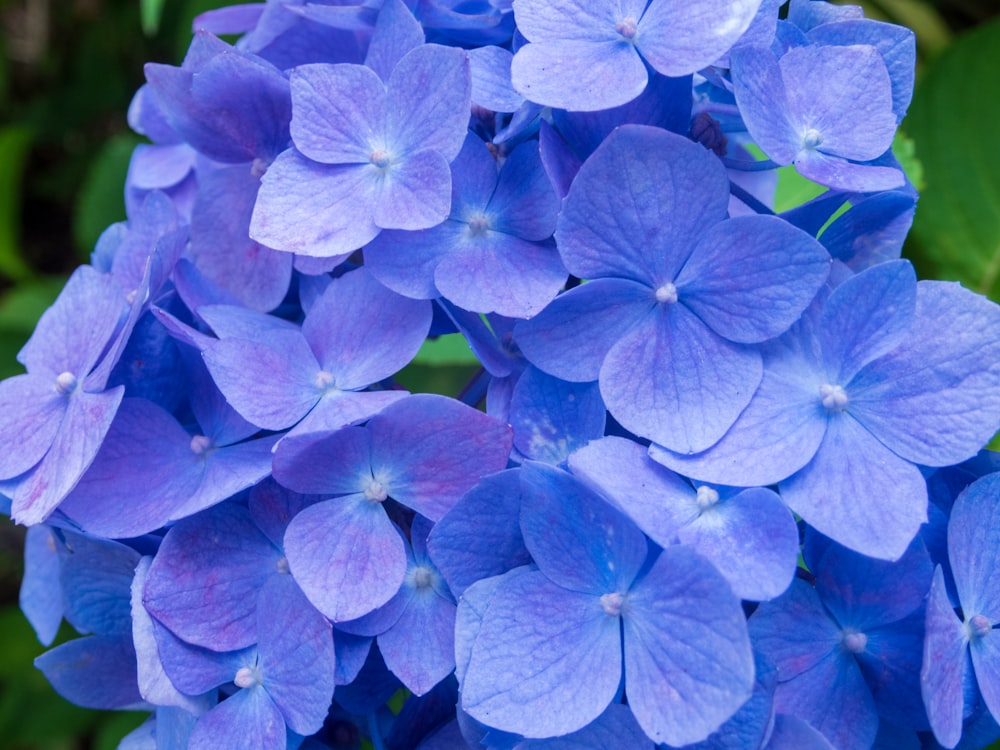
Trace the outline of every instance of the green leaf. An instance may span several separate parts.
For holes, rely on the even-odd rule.
[[[916,155],[922,164],[926,187],[919,202],[907,251],[922,276],[960,281],[973,290],[1000,300],[1000,154],[992,129],[1000,120],[1000,99],[993,94],[1000,65],[1000,17],[957,39],[942,56],[930,64],[918,86],[904,128],[916,145]]]
[[[144,34],[148,37],[154,36],[157,32],[159,27],[165,0],[140,0],[140,5],[141,23]]]
[[[73,233],[79,249],[89,254],[100,235],[108,225],[125,219],[124,185],[132,150],[142,141],[136,136],[129,133],[111,137],[91,163],[75,207]]]
[[[413,360],[414,364],[429,365],[479,365],[478,360],[461,333],[453,333],[426,340]]]
[[[30,277],[31,270],[22,258],[21,251],[19,229],[21,210],[21,183],[24,166],[31,147],[32,135],[30,130],[22,126],[14,126],[0,129],[0,274],[14,280],[20,280]]]

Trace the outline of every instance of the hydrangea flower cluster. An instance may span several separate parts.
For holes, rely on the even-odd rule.
[[[28,528],[22,608],[46,645],[65,618],[82,636],[51,649],[36,662],[61,695],[84,706],[152,712],[122,750],[341,748],[540,750],[618,748],[976,748],[1000,736],[1000,461],[981,448],[1000,427],[1000,307],[954,284],[920,280],[899,253],[917,198],[890,149],[913,89],[914,41],[909,30],[862,18],[859,8],[804,0],[701,0],[391,0],[363,2],[272,0],[206,13],[181,67],[149,64],[129,120],[150,142],[135,149],[126,186],[128,221],[108,228],[18,356],[27,373],[0,383],[0,490],[8,515]],[[456,397],[406,392],[396,378],[431,337],[462,334],[482,367]],[[778,215],[773,208],[775,168],[791,167],[827,189],[816,199]]]

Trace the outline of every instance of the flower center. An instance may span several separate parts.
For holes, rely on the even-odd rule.
[[[488,220],[483,214],[477,214],[468,221],[470,232],[472,236],[483,236],[489,228]]]
[[[804,133],[802,144],[805,149],[814,150],[818,148],[824,140],[818,130],[811,128]]]
[[[860,654],[865,650],[867,643],[867,637],[864,633],[858,632],[849,632],[844,635],[842,643],[844,648],[848,651],[855,654]]]
[[[381,482],[373,478],[369,482],[364,491],[364,495],[369,501],[381,503],[387,499],[388,495],[386,488]]]
[[[606,593],[600,597],[600,604],[605,613],[610,616],[620,616],[624,603],[624,595],[618,592]]]
[[[992,624],[987,617],[981,614],[977,614],[968,620],[967,625],[971,638],[984,638],[992,629]]]
[[[372,151],[369,158],[371,163],[379,169],[386,169],[390,164],[390,158],[388,153],[384,149],[378,148]]]
[[[277,561],[276,565],[276,569],[279,574],[290,574],[290,567],[287,558],[283,556]]]
[[[241,667],[237,672],[234,681],[237,687],[244,689],[252,687],[257,684],[260,684],[260,679],[258,674],[256,668],[246,667]]]
[[[678,298],[677,289],[671,282],[667,282],[655,290],[655,295],[656,299],[659,303],[670,304],[677,302]]]
[[[75,376],[71,373],[67,371],[61,373],[56,377],[55,386],[56,391],[63,395],[67,395],[77,388],[78,382]]]
[[[209,437],[202,435],[196,435],[191,438],[190,446],[191,451],[197,455],[203,455],[211,446],[211,440]]]
[[[845,410],[848,403],[848,397],[843,387],[838,385],[833,385],[825,384],[820,387],[820,393],[823,405],[827,410],[832,411],[841,412]]]
[[[335,383],[335,379],[334,375],[324,370],[320,370],[315,377],[314,383],[317,389],[324,391],[334,387]]]
[[[414,569],[412,575],[413,586],[418,590],[426,590],[430,588],[434,585],[435,575],[431,569],[425,566],[419,566]]]
[[[714,489],[704,485],[697,488],[696,501],[699,508],[704,510],[713,506],[719,501],[719,493]]]
[[[637,23],[635,19],[631,17],[626,17],[618,22],[615,27],[617,32],[624,38],[631,41],[635,35],[637,27]]]

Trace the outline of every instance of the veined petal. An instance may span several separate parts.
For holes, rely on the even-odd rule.
[[[600,372],[601,393],[611,414],[627,429],[678,453],[695,453],[709,448],[724,435],[747,405],[761,381],[763,370],[759,353],[749,348],[728,342],[714,333],[694,314],[681,304],[665,305],[647,315],[614,345],[605,359]]]
[[[494,594],[484,614],[462,682],[462,707],[473,717],[493,727],[531,737],[550,737],[581,729],[603,712],[614,696],[621,678],[621,648],[619,618],[607,615],[596,596],[567,591],[549,581],[541,572],[530,572],[505,580]]]
[[[250,237],[271,248],[313,257],[329,257],[354,251],[375,237],[379,231],[373,219],[378,190],[377,167],[370,163],[326,165],[310,161],[291,148],[279,155],[265,173],[250,222]]]
[[[848,414],[840,414],[830,417],[823,441],[812,460],[801,470],[778,485],[784,501],[809,524],[846,547],[873,557],[892,560],[901,556],[927,518],[927,485],[917,467],[894,454]]]

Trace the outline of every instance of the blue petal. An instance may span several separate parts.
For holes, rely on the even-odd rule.
[[[549,737],[579,730],[602,713],[616,693],[621,678],[621,650],[619,618],[607,615],[596,596],[568,591],[550,582],[541,572],[529,572],[507,580],[496,590],[485,612],[462,683],[462,708],[487,725],[531,737]]]
[[[630,707],[647,735],[657,741],[679,746],[702,740],[722,725],[753,694],[754,662],[745,618],[739,601],[710,563],[682,545],[664,549],[648,573],[627,593],[623,609],[626,691]]]

